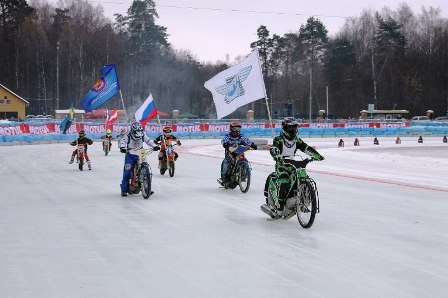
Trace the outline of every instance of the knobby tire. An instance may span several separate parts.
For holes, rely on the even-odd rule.
[[[152,172],[151,174],[151,172],[148,164],[146,163],[142,163],[140,171],[140,178],[142,197],[143,195],[144,199],[148,199],[151,194]]]
[[[301,181],[298,190],[298,194],[297,217],[300,225],[304,228],[310,228],[314,222],[317,209],[317,205],[316,194],[315,190],[313,186],[310,182],[305,180],[306,181]],[[303,205],[304,201],[307,204]]]

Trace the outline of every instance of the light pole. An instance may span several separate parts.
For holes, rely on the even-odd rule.
[[[309,119],[310,125],[312,122],[312,84],[313,86],[312,77],[312,68],[309,63],[308,60],[305,60],[308,66],[310,75],[309,89]]]
[[[328,120],[329,108],[329,98],[328,85],[326,85],[326,119],[324,120]]]
[[[57,44],[57,48],[56,63],[56,110],[60,109],[59,108],[59,44],[60,44],[58,40]]]

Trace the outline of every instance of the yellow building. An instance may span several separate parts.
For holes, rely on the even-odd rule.
[[[25,110],[28,105],[29,107],[29,102],[27,101],[4,86],[0,84],[0,119],[12,119],[10,118],[16,119],[18,118],[23,120],[25,117]]]

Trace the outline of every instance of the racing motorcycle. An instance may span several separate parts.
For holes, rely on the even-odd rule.
[[[131,174],[128,194],[137,194],[141,191],[142,195],[144,199],[148,199],[151,194],[153,194],[153,191],[151,191],[152,177],[152,173],[150,165],[146,161],[146,157],[153,152],[152,148],[146,148],[142,149],[133,149],[129,150],[130,153],[139,157],[137,166],[136,164],[133,171]]]
[[[76,157],[78,165],[79,170],[82,171],[83,171],[83,167],[85,162],[85,148],[84,144],[77,144],[77,153]]]
[[[287,156],[282,165],[276,166],[276,170],[267,179],[265,188],[266,204],[261,205],[261,210],[270,216],[272,220],[282,219],[287,220],[296,215],[300,225],[304,228],[310,228],[314,223],[316,212],[319,213],[319,202],[317,186],[315,181],[309,177],[306,171],[306,165],[314,160],[311,158],[300,160],[289,159]],[[275,203],[273,193],[278,190],[279,202]]]
[[[103,140],[103,150],[105,154],[106,157],[110,151],[111,145],[111,140],[106,138],[106,139]]]
[[[177,144],[177,141],[167,140],[165,142],[161,142],[161,148],[162,154],[162,158],[160,168],[160,175],[164,175],[167,170],[168,170],[170,178],[171,177],[173,177],[175,172],[175,155],[174,148]]]
[[[228,171],[226,175],[226,179],[222,186],[226,189],[234,189],[237,185],[244,194],[248,191],[250,187],[251,177],[251,167],[249,161],[245,157],[245,152],[250,149],[250,146],[239,145],[233,152],[228,152],[228,158],[231,162],[229,163],[229,167]]]

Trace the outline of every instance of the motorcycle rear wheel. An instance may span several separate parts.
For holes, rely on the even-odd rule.
[[[152,174],[149,165],[146,163],[142,163],[140,170],[140,182],[142,195],[144,199],[148,199],[151,194],[151,193]]]
[[[304,228],[310,228],[314,222],[317,209],[316,193],[314,188],[309,181],[304,181],[299,184],[298,190],[297,211],[297,217],[300,225]]]

